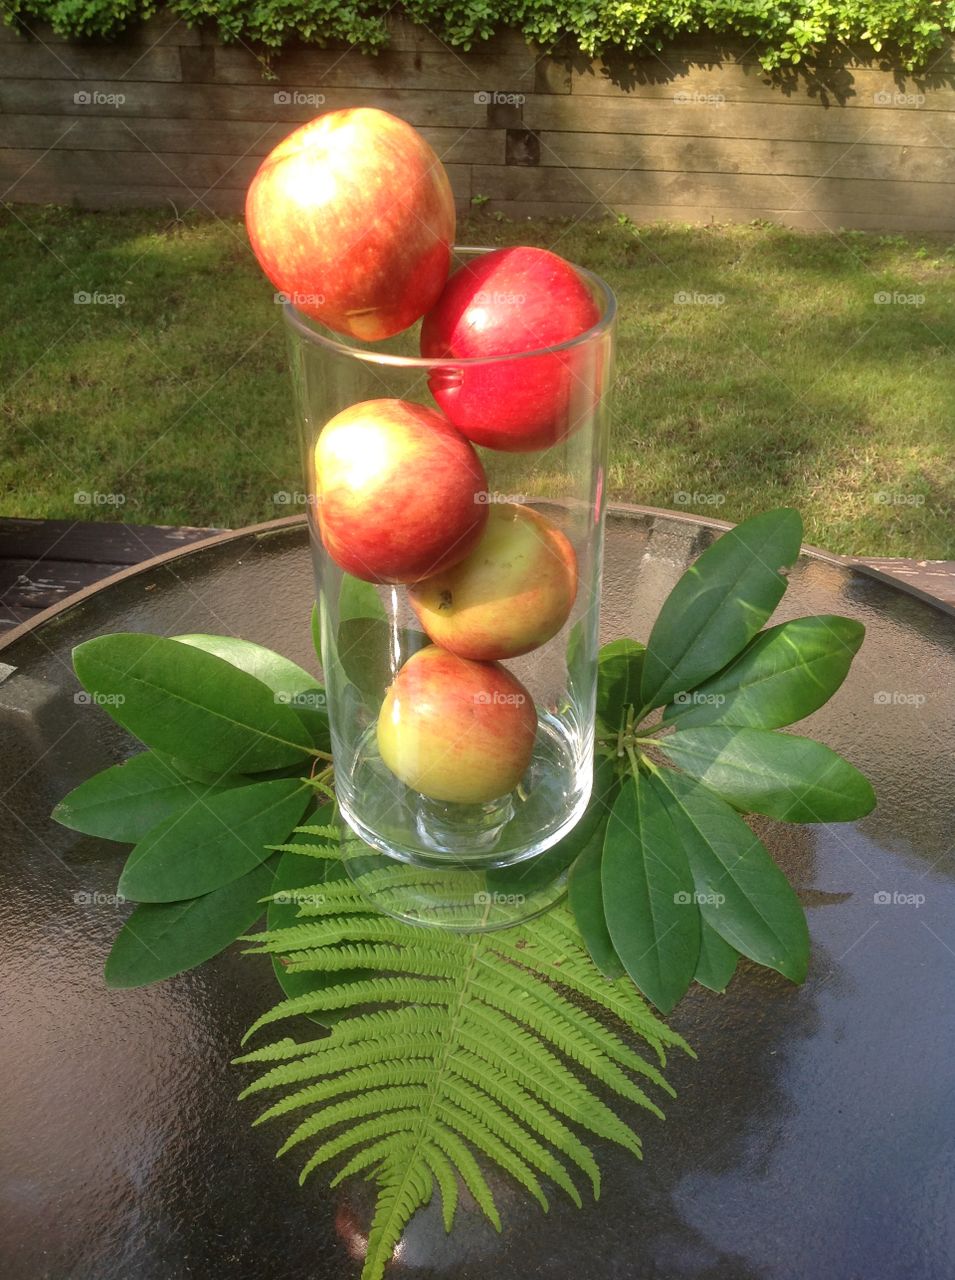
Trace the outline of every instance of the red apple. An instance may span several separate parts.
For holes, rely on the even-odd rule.
[[[436,800],[464,804],[486,803],[515,789],[530,763],[537,729],[537,717],[532,698],[520,682],[499,664],[470,662],[434,645],[416,652],[399,671],[385,697],[378,720],[377,737],[380,754],[387,767],[411,789]]]
[[[540,350],[580,336],[599,321],[600,311],[583,279],[570,264],[547,250],[525,247],[499,249],[468,261],[452,276],[440,298],[422,322],[420,350],[425,358],[484,358]],[[430,381],[432,394],[449,419],[470,439],[483,446],[506,451],[538,450],[551,446],[572,432],[592,405],[594,396],[578,384],[577,355],[572,349],[492,365],[433,372]]]
[[[538,647],[556,635],[569,616],[577,592],[577,564],[573,547],[563,533],[542,515],[527,506],[498,503],[492,507],[485,530],[471,553],[456,565],[410,587],[409,596],[419,620],[431,640],[459,656],[480,661],[517,657]]]
[[[422,405],[397,399],[381,399],[354,404],[329,421],[321,431],[314,452],[317,517],[323,543],[331,558],[350,574],[371,582],[412,583],[441,571],[465,557],[479,539],[487,519],[487,506],[482,504],[487,485],[484,470],[471,444],[439,413]]]
[[[433,305],[447,280],[455,226],[454,201],[446,172],[432,149],[408,123],[373,107],[332,111],[295,130],[266,157],[249,187],[246,204],[246,224],[252,247],[266,275],[301,311],[335,331],[365,341],[383,340],[406,329]]]

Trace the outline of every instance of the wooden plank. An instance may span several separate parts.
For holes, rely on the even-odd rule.
[[[269,85],[220,85],[141,83],[134,88],[125,81],[102,81],[97,88],[104,93],[123,93],[126,98],[121,112],[106,107],[94,114],[127,118],[158,117],[200,120],[209,131],[215,131],[220,120],[244,120],[286,122],[289,129],[317,115],[315,106],[277,103],[274,96],[280,91]],[[430,126],[464,129],[485,127],[488,105],[475,102],[474,92],[449,91],[445,93],[410,90],[335,89],[325,94],[324,111],[349,106],[377,106],[400,116],[417,127]],[[66,102],[60,83],[46,80],[7,80],[0,81],[0,112],[91,117],[91,107],[72,103],[72,91]]]
[[[661,205],[614,202],[612,209],[615,214],[628,216],[638,227],[663,222],[696,225],[742,224],[758,219],[799,230],[837,233],[848,228],[882,232],[903,232],[950,233],[954,217],[950,214],[940,217],[927,217],[911,212],[896,215],[884,213],[843,213],[811,210],[805,211],[747,206],[726,207],[714,205],[702,207],[698,204],[680,204]],[[492,198],[482,209],[489,214],[500,212],[508,219],[518,222],[528,219],[549,219],[557,221],[575,221],[607,217],[607,206],[598,202],[569,202],[522,200],[504,200]]]
[[[16,609],[43,609],[60,602],[81,589],[103,579],[123,567],[119,564],[89,564],[74,561],[13,559],[0,561],[0,600],[5,606]]]
[[[474,189],[507,201],[601,202],[615,209],[624,204],[643,203],[664,206],[668,204],[789,210],[826,210],[829,214],[878,213],[948,218],[950,227],[955,225],[952,183],[871,182],[853,179],[796,177],[755,174],[730,174],[603,170],[576,171],[558,167],[534,168],[475,165],[472,170]]]
[[[231,188],[248,186],[260,163],[259,156],[251,155],[234,157],[218,155],[177,154],[165,156],[149,152],[115,154],[105,151],[53,150],[43,151],[1,150],[0,155],[0,187],[7,200],[24,199],[20,183],[32,179],[46,183],[61,182],[67,186],[127,183],[132,187],[160,186],[199,195],[222,182]],[[453,192],[463,198],[471,197],[470,165],[446,164]]]
[[[226,531],[222,529],[185,526],[147,526],[110,521],[24,519],[0,518],[0,559],[37,560],[54,557],[59,561],[76,561],[117,565],[133,565],[157,555],[199,542]]]
[[[888,107],[858,112],[803,103],[747,104],[728,102],[717,106],[698,103],[678,104],[573,95],[531,96],[523,109],[524,126],[536,130],[625,134],[760,139],[926,146],[955,146],[955,113],[910,111]]]
[[[21,40],[18,44],[0,45],[0,76],[7,78],[45,78],[64,81],[63,90],[70,93],[97,87],[100,80],[114,80],[179,82],[182,78],[178,47],[158,47],[145,50],[120,44],[106,46],[62,43],[50,44]]]
[[[540,135],[542,166],[562,165],[574,169],[604,168],[698,172],[716,172],[936,182],[955,182],[955,159],[948,148],[811,142],[753,139],[675,138],[656,135],[644,136],[543,131]]]
[[[240,156],[247,154],[263,158],[295,125],[265,121],[217,121],[214,129],[192,120],[136,118],[128,129],[122,119],[100,116],[87,119],[58,116],[0,115],[0,148],[20,149],[101,150],[112,152],[151,151],[166,155],[191,154]],[[503,163],[505,148],[505,130],[480,127],[463,132],[454,128],[426,127],[419,130],[445,163]]]
[[[291,49],[272,62],[276,86],[307,86],[311,92],[320,93],[328,88],[402,88],[445,92],[457,90],[472,93],[528,94],[534,90],[536,58],[526,47],[521,53],[506,55],[475,50],[465,55],[448,50],[419,52],[386,50],[375,56],[367,56],[354,49],[343,53],[316,49]],[[238,46],[218,46],[215,53],[215,82],[221,84],[261,84],[263,80],[263,61],[251,50]]]
[[[705,65],[679,61],[665,49],[658,58],[643,58],[624,66],[597,61],[582,69],[571,70],[571,93],[628,100],[657,100],[663,102],[701,102],[704,106],[721,102],[789,104],[795,102],[815,101],[824,106],[844,106],[852,108],[948,111],[955,109],[955,88],[936,72],[921,76],[869,67],[804,69],[797,75],[776,77],[753,62],[715,61]]]
[[[30,621],[40,611],[35,609],[15,608],[0,603],[0,635],[25,622]]]

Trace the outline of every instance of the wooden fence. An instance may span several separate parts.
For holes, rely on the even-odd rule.
[[[53,202],[88,208],[157,206],[236,213],[260,158],[296,124],[328,109],[350,105],[380,105],[419,127],[445,161],[462,209],[474,202],[512,217],[626,214],[638,223],[659,219],[699,222],[767,219],[811,230],[860,229],[946,231],[955,230],[955,57],[947,51],[926,76],[910,77],[877,66],[846,63],[812,73],[769,78],[750,52],[699,46],[606,63],[546,58],[511,34],[469,53],[451,50],[426,32],[399,22],[391,49],[373,58],[346,50],[295,49],[277,59],[267,80],[261,59],[240,44],[227,46],[168,17],[158,17],[117,42],[63,42],[41,28],[29,40],[0,25],[0,201]]]

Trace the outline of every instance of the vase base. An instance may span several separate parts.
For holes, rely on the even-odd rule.
[[[398,861],[367,845],[347,829],[342,841],[342,858],[346,870],[363,897],[376,911],[412,924],[461,932],[482,932],[509,928],[549,910],[566,894],[569,866],[556,866],[543,854],[508,868],[477,868],[463,860],[457,864],[423,865]]]

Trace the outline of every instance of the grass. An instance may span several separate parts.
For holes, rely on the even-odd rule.
[[[774,505],[795,504],[805,515],[808,541],[847,554],[955,558],[955,430],[952,392],[955,369],[955,247],[933,238],[844,234],[811,236],[766,225],[710,228],[636,227],[624,220],[584,224],[500,222],[478,214],[460,231],[461,242],[541,244],[600,272],[618,293],[621,316],[610,491],[616,499],[737,519]],[[0,271],[6,283],[0,306],[6,336],[0,355],[4,444],[0,456],[0,514],[236,527],[296,510],[280,498],[302,490],[279,308],[251,256],[239,220],[176,220],[161,211],[85,214],[60,209],[21,207],[0,212]],[[125,296],[121,305],[74,303],[79,291]]]

